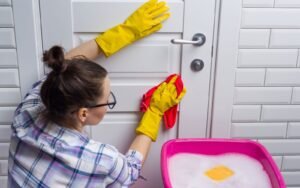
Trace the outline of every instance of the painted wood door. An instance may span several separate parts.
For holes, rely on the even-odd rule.
[[[142,95],[149,89],[162,81],[170,74],[177,73],[181,75],[187,89],[187,93],[180,106],[177,123],[174,128],[166,131],[162,125],[158,140],[153,144],[148,158],[142,171],[142,175],[148,179],[147,181],[139,180],[135,187],[151,188],[162,187],[160,169],[160,152],[162,144],[169,139],[181,137],[206,137],[209,131],[208,126],[211,77],[212,57],[212,50],[215,14],[215,0],[171,0],[167,2],[170,8],[171,16],[164,24],[160,31],[129,46],[109,58],[98,58],[96,61],[108,70],[112,86],[112,91],[116,94],[117,104],[113,110],[109,111],[100,125],[87,128],[92,138],[101,142],[115,145],[123,154],[127,150],[135,134],[134,130],[140,120],[139,106]],[[110,0],[40,0],[43,49],[46,50],[56,43],[68,50],[87,40],[94,38],[98,34],[117,24],[121,23],[137,8],[145,1],[135,0]],[[191,40],[195,33],[203,33],[206,37],[206,43],[201,46],[172,44],[170,39],[180,39]],[[191,62],[196,59],[200,59],[205,63],[202,71],[192,71]]]

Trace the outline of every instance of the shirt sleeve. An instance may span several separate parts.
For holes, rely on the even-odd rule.
[[[17,108],[15,112],[15,115],[17,115],[24,111],[25,110],[36,107],[42,105],[42,103],[40,95],[40,90],[43,83],[46,79],[47,77],[45,76],[40,80],[36,82],[32,85],[32,87],[29,91],[25,96],[21,103],[17,106]]]
[[[108,175],[113,179],[113,183],[107,187],[126,187],[133,184],[137,181],[140,176],[140,172],[142,167],[142,161],[143,157],[142,154],[135,150],[129,150],[126,155],[119,153],[114,162],[113,167]]]

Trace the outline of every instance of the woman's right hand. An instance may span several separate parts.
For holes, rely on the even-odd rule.
[[[160,126],[159,127],[164,112],[180,102],[184,96],[186,92],[186,88],[185,87],[182,91],[178,96],[176,88],[174,84],[178,76],[174,76],[170,81],[169,83],[164,82],[159,86],[153,94],[151,100],[150,104],[148,108],[144,114],[141,120],[139,125],[136,130],[137,133],[146,135],[151,138],[152,141],[156,141]]]
[[[183,88],[183,89],[179,96],[178,97],[177,90],[174,84],[177,78],[177,76],[174,76],[170,81],[169,83],[163,82],[157,89],[153,94],[151,100],[149,107],[151,111],[158,114],[162,116],[164,113],[164,112],[168,110],[172,107],[176,105],[181,101],[184,96],[186,92],[186,88]]]

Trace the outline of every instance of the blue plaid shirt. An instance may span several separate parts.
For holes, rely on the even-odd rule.
[[[12,133],[9,154],[8,187],[51,187],[55,188],[66,187],[96,187],[100,188],[109,187],[127,187],[132,184],[139,178],[141,167],[142,155],[135,150],[129,150],[126,155],[121,154],[114,146],[98,142],[90,139],[85,135],[77,131],[59,126],[53,123],[44,123],[40,117],[40,112],[45,108],[41,101],[40,94],[40,89],[44,79],[41,81],[37,82],[16,109],[14,119],[12,125]]]

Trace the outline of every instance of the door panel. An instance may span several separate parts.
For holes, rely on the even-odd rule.
[[[163,27],[159,32],[138,41],[122,50],[109,58],[102,57],[94,60],[108,70],[111,81],[112,89],[117,99],[117,104],[115,108],[107,113],[100,125],[91,127],[87,130],[92,138],[101,142],[115,145],[121,152],[125,153],[135,135],[134,131],[141,117],[139,106],[143,93],[164,80],[169,75],[175,73],[181,74],[188,91],[180,106],[178,113],[178,121],[173,129],[167,130],[162,126],[157,140],[152,146],[149,155],[142,171],[142,175],[148,179],[148,181],[139,180],[134,187],[153,188],[162,187],[160,168],[160,152],[163,143],[173,138],[182,137],[206,137],[210,77],[214,14],[214,0],[189,0],[185,1],[179,0],[169,0],[168,4],[170,8],[171,16],[163,25]],[[61,45],[67,50],[95,37],[100,33],[122,22],[138,7],[145,1],[135,0],[110,0],[64,0],[41,0],[41,11],[43,38],[43,45],[44,51],[55,44]],[[170,43],[171,39],[191,39],[195,33],[202,33],[206,35],[206,43],[199,48],[192,45],[180,45]],[[201,72],[193,72],[190,67],[191,60],[198,58],[204,60],[205,66]],[[55,11],[55,15],[50,14]]]
[[[102,32],[111,27],[117,24],[121,23],[135,10],[141,5],[141,1],[118,1],[113,1],[101,0],[91,1],[77,0],[72,2],[73,22],[74,32]],[[184,3],[179,0],[173,1],[168,3],[171,10],[172,14],[171,18],[164,25],[160,32],[182,32],[183,28],[183,19]]]
[[[121,153],[126,153],[131,142],[134,137],[135,133],[133,131],[137,124],[139,119],[139,115],[138,114],[133,112],[133,113],[128,112],[126,113],[122,113],[118,112],[120,113],[107,113],[99,126],[94,126],[92,129],[91,133],[91,137],[104,143],[108,143],[113,145],[117,147]]]
[[[173,38],[178,38],[182,36],[179,34],[170,34],[166,35],[160,34],[154,34],[134,43],[118,52],[118,53],[108,58],[102,57],[96,60],[111,73],[126,73],[121,75],[124,77],[129,76],[134,77],[146,77],[150,78],[157,77],[154,75],[166,76],[170,74],[170,72],[174,72],[178,73],[179,71],[181,61],[180,56],[181,50],[180,46],[170,44],[170,40]],[[74,35],[75,45],[76,46],[85,41],[95,38],[98,35],[81,34],[77,33]]]

